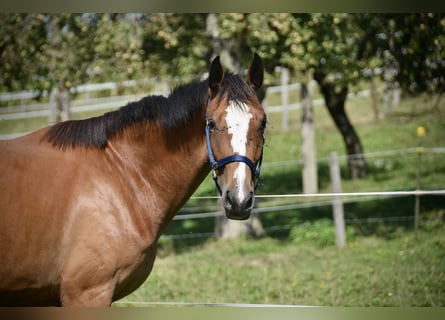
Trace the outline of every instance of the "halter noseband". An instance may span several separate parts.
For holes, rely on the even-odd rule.
[[[242,155],[236,154],[229,156],[223,158],[217,161],[214,156],[212,150],[210,139],[210,133],[208,113],[206,113],[206,126],[205,130],[206,136],[206,142],[208,155],[211,167],[213,170],[213,179],[220,195],[223,194],[217,180],[217,175],[216,171],[220,168],[230,163],[235,162],[241,162],[246,164],[251,169],[252,175],[254,178],[254,188],[256,189],[258,183],[258,179],[260,175],[263,155],[263,150],[261,150],[261,154],[257,166],[247,157]],[[207,107],[210,103],[210,98],[209,96]]]

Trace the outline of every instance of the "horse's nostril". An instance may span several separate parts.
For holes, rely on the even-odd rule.
[[[250,208],[253,206],[253,202],[254,198],[253,195],[251,195],[246,202],[246,206],[244,207],[249,208]]]
[[[255,197],[253,192],[250,192],[248,198],[246,199],[244,208],[247,210],[251,210],[254,206],[255,201]]]
[[[225,208],[230,210],[232,207],[232,200],[230,196],[230,191],[227,191],[226,194],[224,201],[224,206]]]

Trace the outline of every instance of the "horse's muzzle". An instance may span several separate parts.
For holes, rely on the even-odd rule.
[[[232,189],[233,190],[228,190],[223,194],[223,198],[222,200],[226,215],[229,219],[238,220],[245,220],[249,218],[251,212],[254,207],[254,192],[252,191],[246,195],[242,197]]]

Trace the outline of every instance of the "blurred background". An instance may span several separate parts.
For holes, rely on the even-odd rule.
[[[218,54],[226,70],[244,75],[255,51],[262,57],[265,67],[265,85],[259,94],[268,115],[264,161],[255,214],[246,223],[230,222],[221,215],[212,179],[206,179],[160,239],[159,264],[181,264],[192,284],[212,279],[218,284],[197,288],[174,275],[163,269],[156,272],[139,291],[122,302],[130,304],[135,301],[209,301],[321,305],[418,305],[443,306],[445,302],[445,241],[443,237],[445,212],[445,98],[445,14],[433,13],[399,14],[206,13],[201,14],[145,13],[98,14],[94,13],[26,14],[0,13],[0,139],[14,138],[52,123],[52,92],[61,86],[69,93],[69,119],[79,120],[111,111],[148,94],[167,94],[178,84],[205,79],[210,60]],[[231,277],[231,272],[221,268],[227,262],[239,271],[239,277]],[[200,267],[192,263],[194,255],[207,257]],[[210,252],[222,252],[222,257],[214,256]],[[211,265],[222,258],[220,267]],[[423,195],[415,195],[416,190],[425,191]],[[342,196],[322,195],[334,192]]]

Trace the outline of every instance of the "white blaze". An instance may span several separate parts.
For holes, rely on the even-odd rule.
[[[231,134],[231,145],[234,153],[241,155],[246,156],[247,140],[247,136],[249,127],[249,123],[252,115],[249,111],[249,106],[245,104],[239,105],[231,101],[226,111],[226,121],[228,128],[228,133]],[[246,192],[244,189],[244,182],[246,178],[246,169],[247,165],[241,162],[240,162],[237,169],[234,172],[234,177],[237,182],[239,192],[238,197],[241,202],[245,197]]]

